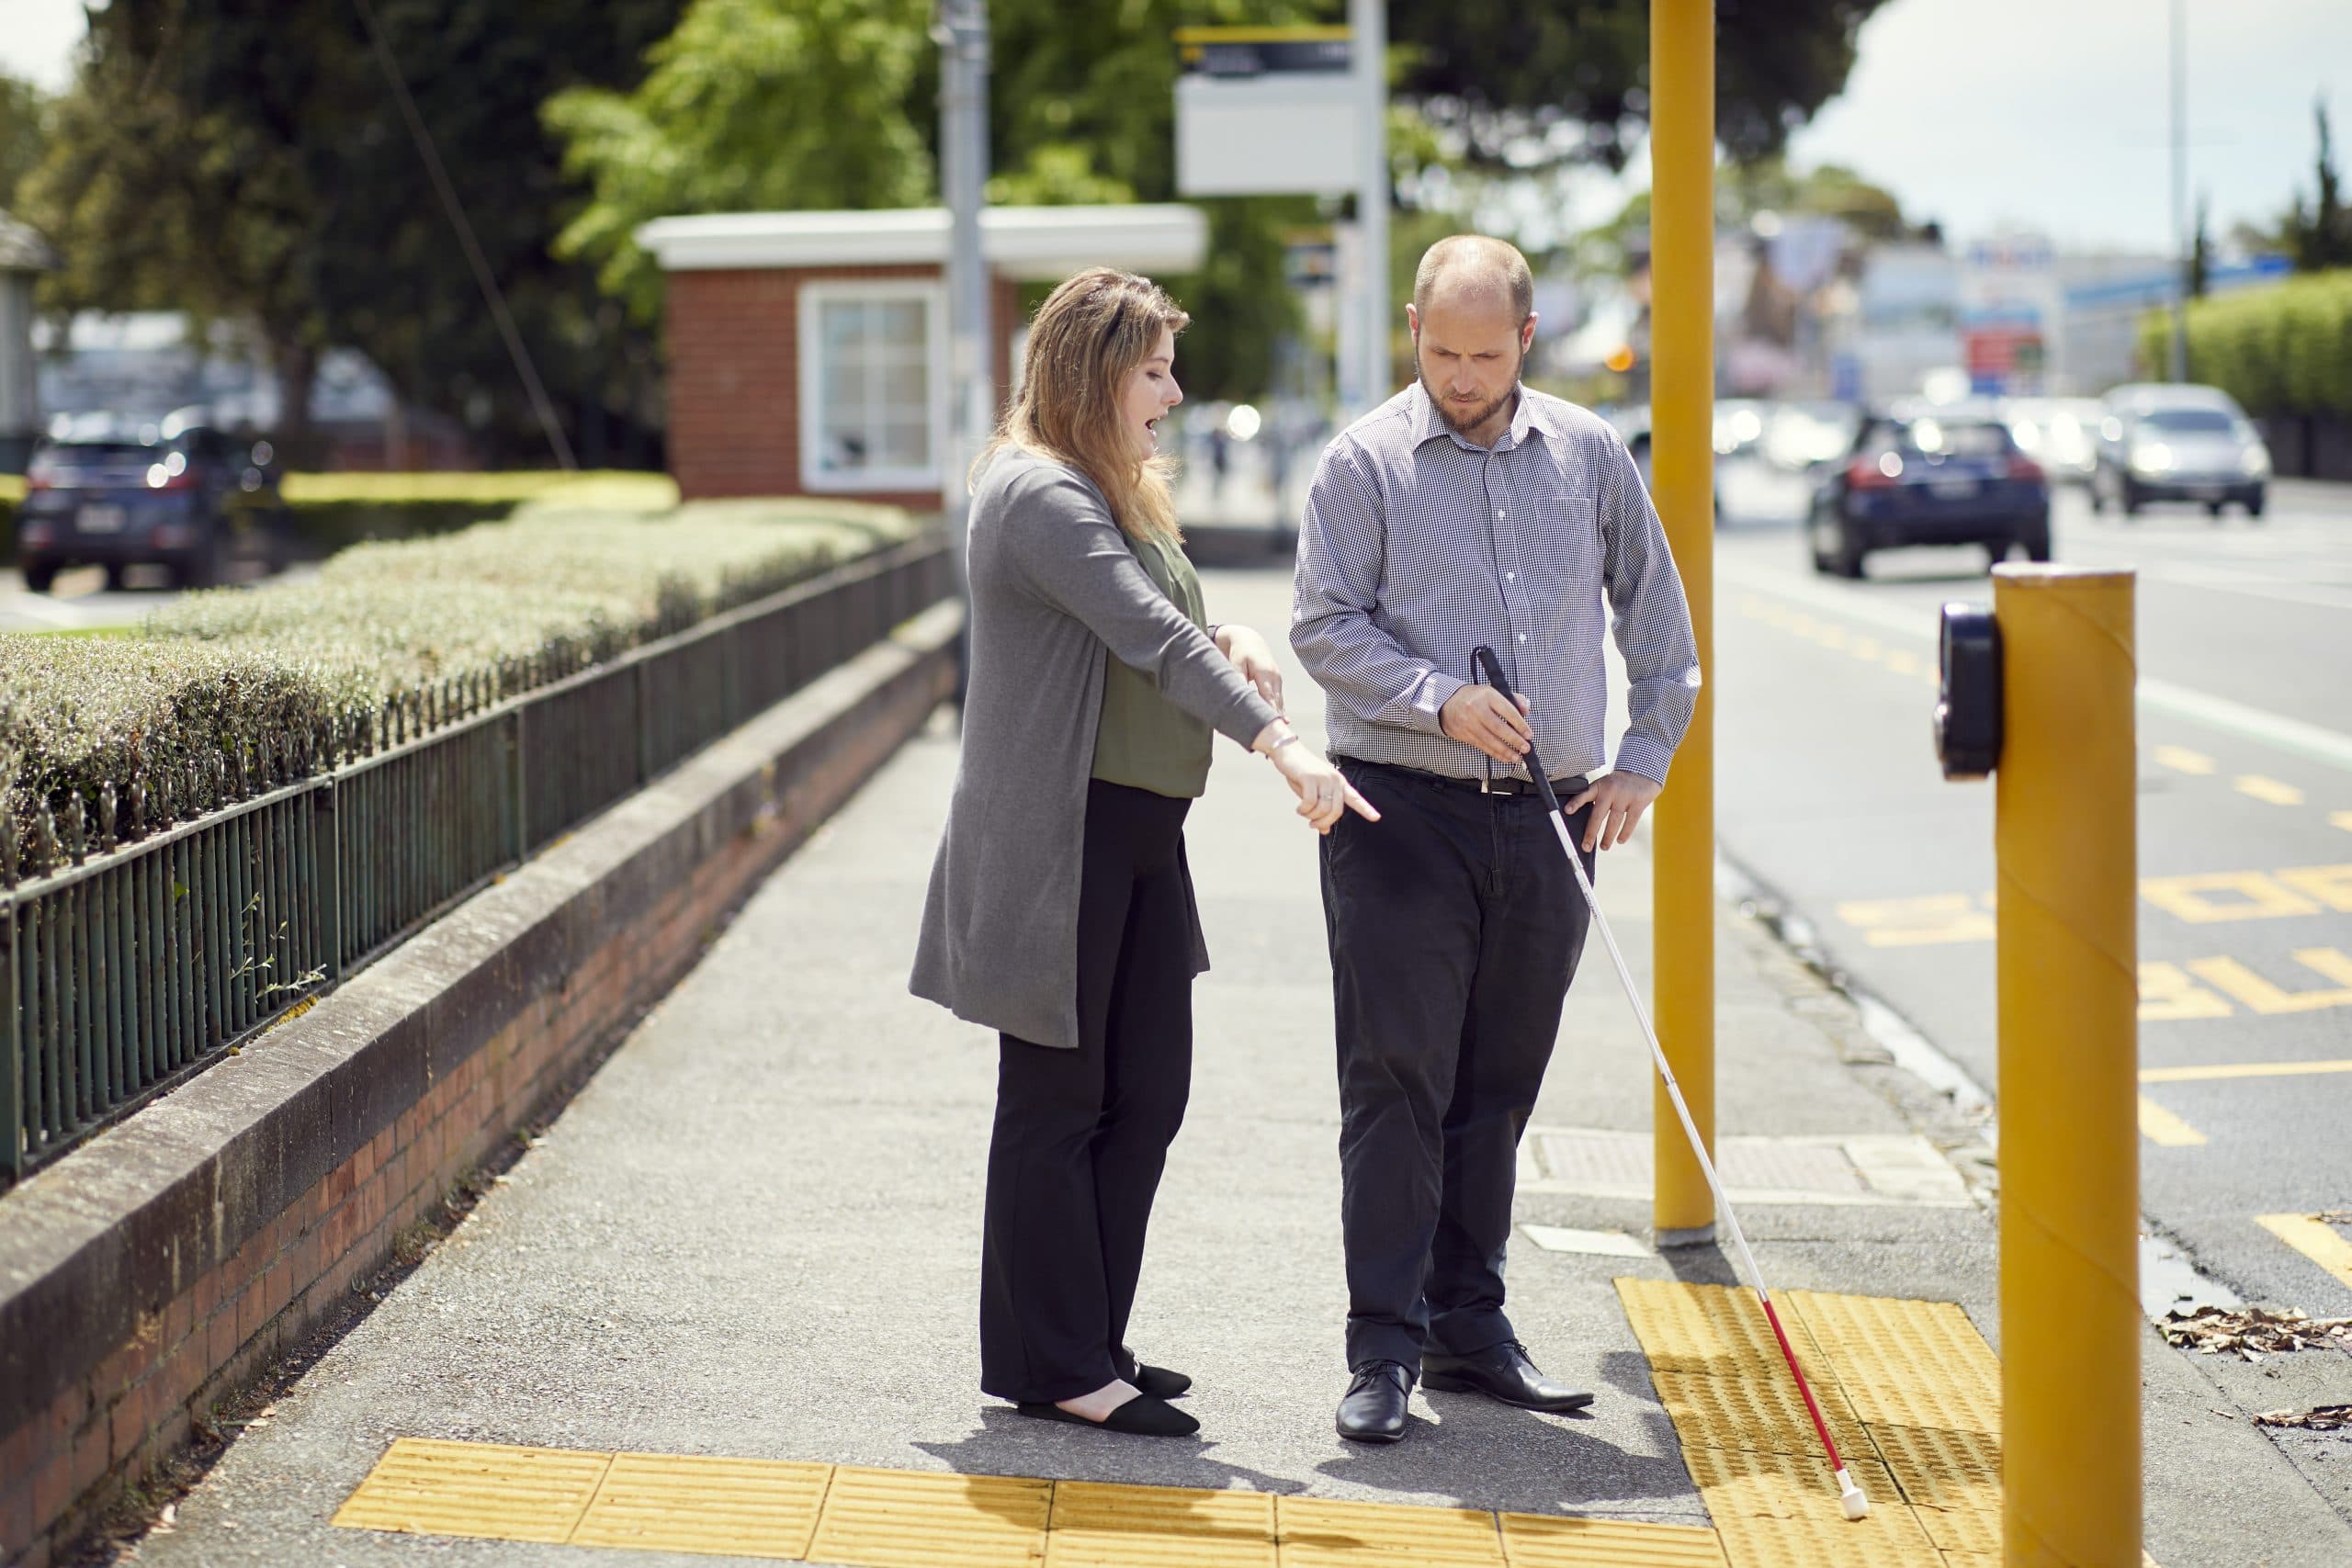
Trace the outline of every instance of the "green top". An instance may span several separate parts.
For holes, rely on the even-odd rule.
[[[1212,757],[1213,732],[1209,726],[1189,716],[1162,695],[1154,679],[1129,667],[1106,649],[1102,708],[1091,777],[1177,798],[1196,798],[1204,794]],[[1180,547],[1158,538],[1132,539],[1128,541],[1148,575],[1167,597],[1197,626],[1207,628],[1198,577]]]

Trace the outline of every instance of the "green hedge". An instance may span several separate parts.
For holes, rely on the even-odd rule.
[[[897,508],[799,501],[702,502],[657,512],[629,509],[645,496],[609,493],[602,509],[573,505],[577,492],[521,503],[514,517],[433,539],[360,545],[327,561],[314,580],[187,594],[155,612],[133,637],[95,639],[0,633],[0,827],[28,849],[44,806],[62,825],[77,798],[94,829],[102,789],[110,784],[124,804],[135,780],[151,793],[150,816],[184,816],[211,805],[237,762],[278,771],[328,726],[358,724],[390,702],[464,704],[526,689],[913,536],[919,525]]]
[[[2253,416],[2328,414],[2352,418],[2352,268],[2295,277],[2277,285],[2207,298],[2191,303],[2188,316],[2188,378],[2224,389]],[[2170,320],[2159,311],[2143,321],[2139,349],[2144,365],[2163,366],[2169,353]]]

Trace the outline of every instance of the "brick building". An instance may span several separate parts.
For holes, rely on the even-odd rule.
[[[849,494],[933,511],[950,479],[945,264],[950,223],[944,209],[702,215],[659,220],[638,231],[666,273],[671,468],[684,496]],[[1205,250],[1205,220],[1195,208],[1172,206],[989,208],[981,230],[993,285],[989,359],[1002,395],[1018,357],[1020,285],[1057,280],[1091,264],[1164,276],[1195,271]]]

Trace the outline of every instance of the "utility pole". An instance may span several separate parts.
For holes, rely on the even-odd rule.
[[[1355,304],[1363,347],[1354,366],[1360,380],[1343,390],[1360,414],[1380,405],[1393,393],[1389,346],[1394,328],[1389,317],[1389,224],[1391,185],[1385,123],[1387,87],[1385,77],[1386,0],[1350,0],[1351,63],[1359,83],[1361,167],[1357,203],[1361,264]]]
[[[969,499],[966,475],[994,424],[994,380],[989,362],[989,275],[982,248],[980,217],[989,169],[988,118],[989,28],[986,0],[939,0],[933,36],[941,47],[941,178],[951,223],[947,261],[949,439],[943,464],[943,501],[951,530],[951,557],[959,589],[964,587],[966,530]]]
[[[2190,243],[2187,237],[2186,103],[2184,0],[2170,0],[2172,234],[2175,242],[2177,267],[2177,295],[2171,321],[2170,379],[2177,384],[2188,381],[2187,315],[2189,297]]]

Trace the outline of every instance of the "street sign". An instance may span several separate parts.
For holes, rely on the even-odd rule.
[[[1180,29],[1175,35],[1182,69],[1176,88],[1178,191],[1183,197],[1275,194],[1337,195],[1354,190],[1361,182],[1360,88],[1352,77],[1349,28],[1205,28]]]

